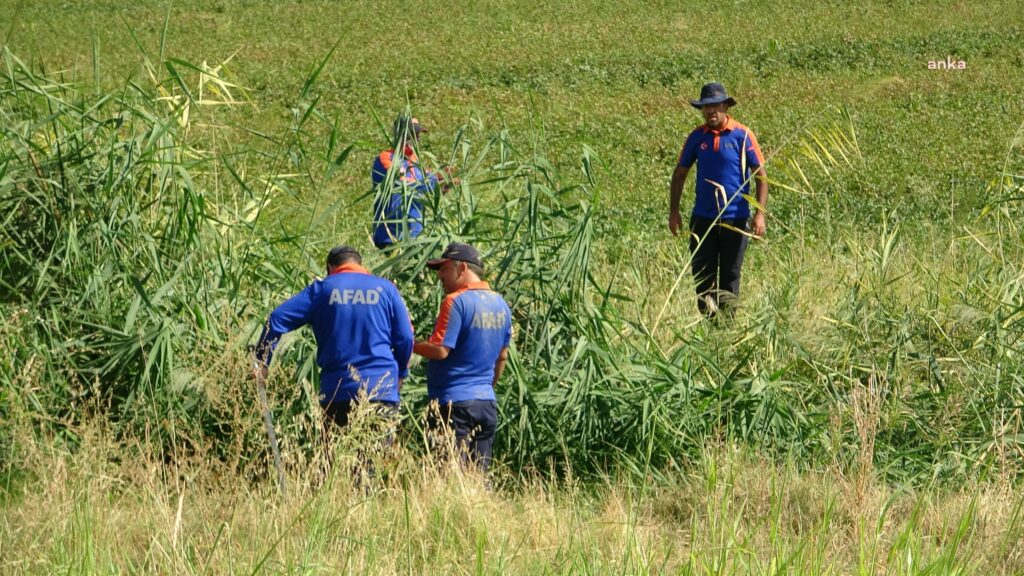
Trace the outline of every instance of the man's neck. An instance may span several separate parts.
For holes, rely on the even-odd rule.
[[[729,126],[731,120],[730,116],[726,115],[724,120],[722,122],[717,128],[712,126],[708,122],[706,125],[708,130],[714,132],[720,132],[725,129]]]
[[[329,270],[329,275],[337,274],[338,273],[351,272],[368,273],[368,271],[360,264],[353,262],[347,262]]]
[[[479,277],[471,273],[467,273],[459,279],[453,292],[455,292],[468,289],[472,287],[478,286],[484,283]]]

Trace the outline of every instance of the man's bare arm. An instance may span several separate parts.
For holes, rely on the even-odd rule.
[[[508,355],[508,348],[504,346],[496,360],[494,370],[494,377],[492,383],[492,387],[495,387],[503,372]]]
[[[763,236],[766,230],[766,217],[765,213],[768,197],[768,180],[764,167],[760,165],[754,173],[756,185],[756,199],[759,206],[755,210],[752,225],[752,231],[755,236]]]
[[[678,232],[682,225],[682,219],[679,210],[680,202],[682,193],[689,169],[681,166],[677,166],[673,173],[670,185],[669,229],[673,235],[678,235]]]
[[[427,341],[418,341],[414,343],[413,352],[429,360],[442,360],[446,359],[450,352],[449,348],[442,345],[433,344]]]

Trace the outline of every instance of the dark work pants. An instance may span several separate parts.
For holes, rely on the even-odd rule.
[[[432,407],[428,415],[428,426],[434,438],[442,438],[450,431],[454,434],[456,446],[463,463],[471,462],[485,472],[488,470],[492,459],[493,447],[497,425],[497,402],[492,400],[469,400],[439,405],[436,412]]]
[[[323,406],[326,423],[344,427],[348,425],[350,413],[357,405],[357,401],[347,400],[341,400],[332,402]],[[399,405],[395,402],[377,401],[370,401],[373,408],[372,415],[393,419],[397,417],[399,409]]]
[[[375,460],[387,452],[393,445],[399,413],[399,406],[398,402],[376,401],[369,401],[370,411],[366,416],[369,420],[361,430],[366,430],[369,438],[376,439],[372,444],[359,448],[356,455],[357,463],[352,472],[358,484],[363,484],[376,476]],[[331,436],[349,425],[351,413],[358,408],[358,402],[351,400],[340,400],[323,405],[324,415],[324,444],[326,459],[325,463],[329,469],[333,461],[333,454]]]
[[[692,256],[692,272],[695,280],[698,306],[701,313],[708,316],[713,316],[716,310],[707,303],[709,298],[715,307],[728,311],[740,293],[740,278],[744,254],[749,242],[749,236],[726,226],[744,231],[748,230],[746,218],[723,220],[717,223],[712,219],[691,215],[690,226],[690,249]]]

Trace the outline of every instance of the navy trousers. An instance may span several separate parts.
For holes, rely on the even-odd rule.
[[[730,310],[740,293],[740,284],[741,272],[745,251],[749,243],[749,236],[739,231],[748,231],[747,218],[727,219],[719,221],[694,215],[690,221],[690,251],[692,255],[691,268],[696,284],[697,301],[700,312],[707,316],[714,316],[715,309]]]
[[[455,436],[456,447],[464,464],[470,461],[486,473],[491,463],[497,424],[497,402],[493,400],[470,400],[439,405],[437,411],[431,410],[428,417],[428,427],[435,437],[450,430]]]
[[[365,430],[368,434],[369,444],[358,448],[356,452],[356,463],[351,471],[356,483],[368,489],[371,481],[377,476],[376,462],[387,454],[393,446],[399,417],[399,406],[398,402],[376,401],[369,401],[369,421]],[[347,400],[340,400],[323,405],[324,415],[324,434],[325,466],[323,472],[325,478],[333,465],[334,453],[331,444],[331,437],[343,428],[349,426],[351,414],[359,405],[357,401]]]

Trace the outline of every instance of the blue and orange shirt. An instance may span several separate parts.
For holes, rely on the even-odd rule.
[[[317,363],[320,368],[321,403],[355,399],[363,388],[372,400],[398,402],[398,380],[407,377],[414,336],[407,308],[395,285],[388,280],[372,275],[360,265],[345,264],[323,279],[318,279],[274,310],[268,318],[257,347],[257,357],[269,366],[273,351],[283,334],[305,325],[311,325],[317,344]]]
[[[695,199],[693,215],[714,219],[720,216],[723,220],[750,217],[749,201],[743,196],[749,194],[752,173],[765,162],[754,132],[727,116],[725,127],[716,131],[703,124],[690,132],[679,157],[678,166],[689,169],[696,161],[697,165]]]
[[[393,149],[385,150],[375,159],[371,172],[371,177],[376,196],[374,207],[374,226],[373,241],[377,246],[391,244],[400,239],[417,237],[423,231],[423,195],[437,188],[438,180],[436,175],[422,169],[418,163],[418,158],[414,150],[407,146],[402,153],[398,153]]]
[[[443,360],[429,360],[427,367],[427,384],[429,397],[443,403],[476,400],[496,400],[493,384],[495,364],[502,350],[510,344],[512,329],[510,308],[500,294],[492,291],[486,282],[471,283],[445,296],[433,332],[428,341],[433,344],[447,347],[450,354]]]

